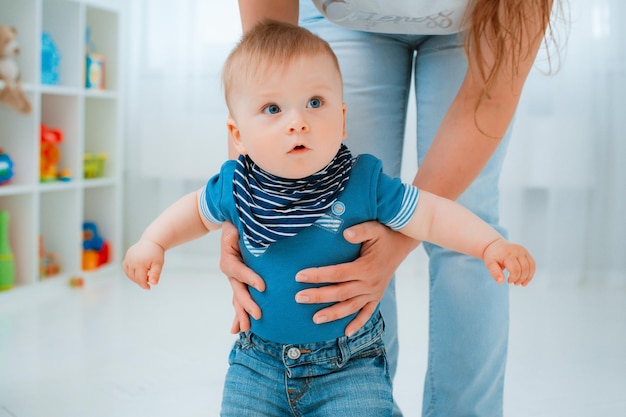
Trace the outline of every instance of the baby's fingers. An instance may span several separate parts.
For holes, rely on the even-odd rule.
[[[162,265],[154,263],[153,262],[150,268],[148,272],[147,270],[148,281],[150,285],[157,285],[159,282],[162,269]]]
[[[527,286],[530,282],[534,276],[536,267],[534,259],[529,255],[528,256],[522,257],[519,261],[522,268],[521,274],[515,282],[515,285]]]
[[[518,258],[516,257],[509,257],[504,260],[504,266],[508,273],[508,284],[516,284],[520,278],[522,274],[523,268]]]
[[[124,261],[124,269],[127,276],[134,282],[143,289],[150,290],[149,280],[151,280],[150,275],[150,269],[149,264],[137,263],[130,261]],[[157,277],[157,283],[158,281],[158,275]]]
[[[506,262],[506,267],[509,272],[508,284],[510,284],[526,286],[530,281],[534,272],[534,262],[530,262],[533,260],[526,256],[521,256],[510,260],[509,262]]]
[[[499,263],[494,261],[487,264],[487,267],[490,274],[498,284],[502,284],[504,282],[505,278],[503,271]]]
[[[133,270],[128,274],[129,278],[143,289],[150,290],[150,286],[148,283],[148,268],[143,267],[138,267]]]

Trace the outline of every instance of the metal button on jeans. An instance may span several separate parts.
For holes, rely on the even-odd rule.
[[[299,349],[295,347],[291,347],[287,352],[287,356],[291,359],[294,360],[298,359],[301,355],[301,353]]]

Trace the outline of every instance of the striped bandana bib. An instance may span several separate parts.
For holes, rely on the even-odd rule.
[[[286,179],[270,174],[259,167],[246,155],[240,155],[234,175],[234,196],[244,231],[244,241],[248,250],[256,256],[262,254],[270,244],[284,238],[294,236],[300,231],[316,222],[332,205],[348,180],[353,161],[351,153],[343,143],[337,154],[325,168],[310,176],[300,179]]]

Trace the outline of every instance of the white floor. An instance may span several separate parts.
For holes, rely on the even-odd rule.
[[[233,336],[229,334],[231,318],[230,288],[215,266],[203,268],[176,267],[169,264],[159,288],[146,293],[120,276],[91,278],[83,289],[74,289],[56,281],[0,294],[0,417],[186,417],[218,415],[222,380]],[[626,417],[626,288],[554,288],[536,283],[525,289],[513,288],[511,336],[505,403],[506,417]],[[397,398],[407,417],[419,416],[426,356],[427,292],[423,255],[418,254],[404,264],[398,274],[401,339],[401,366],[396,382]]]

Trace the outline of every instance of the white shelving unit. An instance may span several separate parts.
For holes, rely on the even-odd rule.
[[[0,0],[0,24],[17,27],[21,53],[17,59],[21,72],[23,87],[33,106],[33,112],[26,116],[0,104],[0,146],[14,162],[14,175],[10,183],[0,186],[0,209],[10,212],[10,242],[16,264],[16,287],[31,285],[42,280],[39,263],[39,241],[42,237],[46,252],[57,254],[60,261],[61,273],[44,279],[61,279],[76,275],[83,276],[116,268],[120,261],[122,238],[122,109],[120,35],[121,11],[114,7],[98,5],[86,0]],[[63,143],[59,145],[61,153],[59,168],[68,168],[72,171],[71,181],[40,182],[40,127],[41,123],[63,131]],[[94,272],[82,272],[82,225],[85,220],[97,223],[100,234],[110,245],[109,262]],[[85,89],[85,60],[87,27],[96,50],[106,58],[106,86],[104,90]],[[45,30],[51,35],[61,54],[58,85],[41,84],[41,64],[42,34]],[[84,179],[84,153],[107,154],[104,173],[100,178]]]

